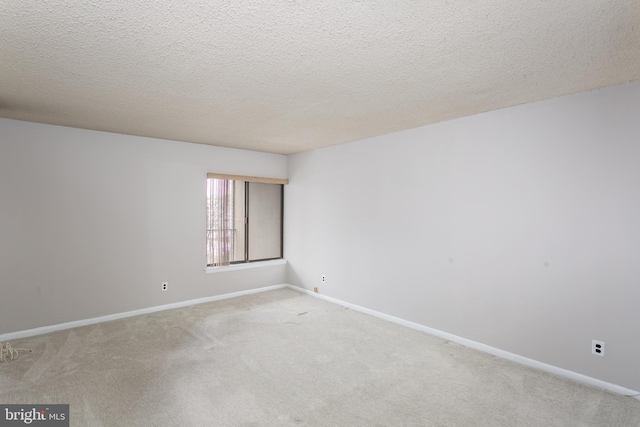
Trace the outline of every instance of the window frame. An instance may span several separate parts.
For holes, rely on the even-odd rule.
[[[210,231],[214,231],[208,229],[210,223],[209,216],[209,207],[207,210],[207,216],[205,238],[206,242],[206,269],[223,269],[230,266],[246,265],[252,263],[282,260],[284,255],[284,186],[288,184],[288,179],[270,178],[212,173],[207,173],[207,188],[209,185],[209,179],[221,179],[234,181],[234,189],[241,181],[244,185],[244,260],[230,261],[229,264],[219,265],[215,265],[215,259],[213,264],[209,264],[209,247],[213,247],[210,243],[209,239]],[[275,257],[256,259],[250,259],[249,246],[250,209],[250,183],[274,184],[280,186],[280,241],[279,256]],[[210,200],[207,200],[207,206],[210,206]]]

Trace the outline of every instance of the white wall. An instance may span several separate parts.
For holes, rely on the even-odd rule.
[[[289,156],[289,182],[285,195],[285,256],[289,261],[287,282],[309,289],[318,285],[320,293],[635,390],[640,389],[640,194],[640,82],[492,112],[343,145]],[[606,358],[591,356],[591,339],[606,341]],[[320,284],[321,275],[326,273],[327,283]]]
[[[0,119],[0,333],[16,331],[281,283],[285,281],[284,265],[205,275],[206,172],[286,178],[286,156],[261,153]],[[169,281],[169,290],[161,293],[160,286],[163,281]]]

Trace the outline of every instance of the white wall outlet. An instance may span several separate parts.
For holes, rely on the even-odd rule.
[[[592,341],[592,354],[597,356],[604,357],[605,347],[605,343],[601,341],[593,340]]]
[[[326,276],[324,275],[322,275],[322,282],[324,283],[326,279]]]
[[[162,282],[161,289],[162,291],[166,291],[168,288],[168,282]]]

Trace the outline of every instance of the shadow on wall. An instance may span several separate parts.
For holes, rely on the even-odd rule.
[[[287,263],[286,278],[287,282],[285,283],[292,285],[300,287],[304,287],[302,283],[302,280],[290,263]]]

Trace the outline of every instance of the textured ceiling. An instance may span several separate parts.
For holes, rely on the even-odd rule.
[[[337,144],[486,111],[640,79],[640,0],[484,1],[456,0],[409,1],[319,0],[312,1],[112,0],[0,0],[0,117],[286,154]]]

